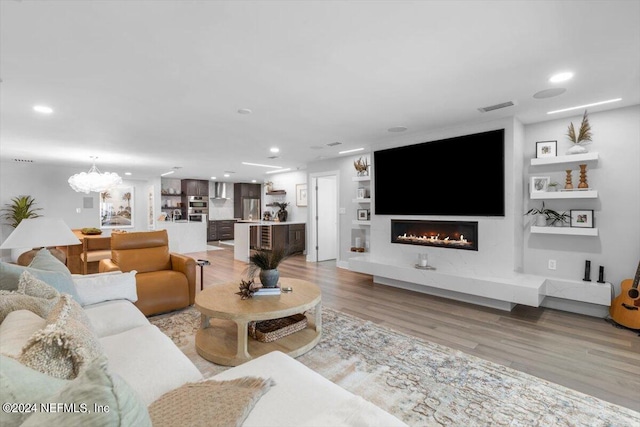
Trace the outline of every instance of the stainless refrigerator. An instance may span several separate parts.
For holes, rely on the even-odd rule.
[[[241,206],[242,208],[241,216],[243,220],[252,220],[259,221],[261,218],[261,198],[255,198],[243,197]]]

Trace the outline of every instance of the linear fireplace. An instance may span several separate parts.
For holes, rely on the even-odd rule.
[[[407,244],[425,246],[470,250],[478,251],[478,222],[464,221],[413,220],[395,220],[391,219],[391,243]]]

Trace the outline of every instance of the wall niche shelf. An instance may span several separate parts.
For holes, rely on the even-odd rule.
[[[598,236],[598,229],[596,228],[565,227],[543,226],[544,227],[536,226],[531,226],[531,233],[544,234],[568,235],[581,236]]]
[[[352,180],[355,181],[369,181],[371,180],[370,176],[355,176],[357,177],[352,177]]]
[[[371,221],[369,220],[363,221],[365,220],[352,220],[352,224],[355,225],[369,226],[371,223]]]
[[[272,190],[274,191],[266,192],[266,195],[275,196],[287,195],[285,190]]]
[[[353,203],[358,203],[367,204],[371,203],[371,198],[354,198],[356,199],[352,199]]]
[[[589,152],[589,153],[570,155],[552,157],[542,158],[535,158],[531,159],[531,166],[552,165],[556,164],[579,163],[590,161],[597,161],[599,158],[599,154],[596,152]]]
[[[581,191],[564,191],[546,192],[534,193],[530,195],[530,199],[534,200],[537,199],[591,199],[598,198],[598,190],[583,190]]]

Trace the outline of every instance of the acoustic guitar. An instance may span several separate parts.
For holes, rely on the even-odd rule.
[[[640,292],[638,288],[640,280],[640,262],[635,275],[635,279],[630,279],[624,280],[621,284],[621,292],[613,301],[609,310],[611,318],[618,324],[633,329],[640,329]]]

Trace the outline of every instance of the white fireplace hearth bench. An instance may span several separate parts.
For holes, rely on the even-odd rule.
[[[518,304],[536,307],[541,306],[593,316],[606,318],[613,295],[613,286],[609,283],[588,282],[575,280],[552,279],[541,276],[512,272],[508,272],[497,276],[472,274],[458,271],[433,270],[417,269],[412,263],[396,264],[367,255],[349,258],[348,265],[351,271],[372,275],[374,283],[392,286],[442,297],[503,310],[510,311]]]

